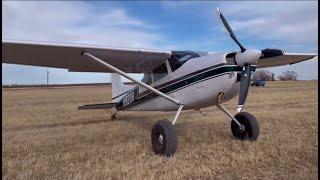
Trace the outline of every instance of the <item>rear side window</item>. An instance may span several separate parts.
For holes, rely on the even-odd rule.
[[[163,63],[163,64],[159,66],[153,70],[153,80],[154,82],[160,79],[168,74],[167,67],[165,63]]]

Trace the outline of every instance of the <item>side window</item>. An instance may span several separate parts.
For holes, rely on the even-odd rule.
[[[141,81],[145,83],[146,84],[150,85],[152,82],[151,74],[144,74],[144,75]]]
[[[163,63],[163,64],[159,66],[153,70],[153,80],[154,82],[160,79],[168,74],[167,67],[166,68],[166,63]]]

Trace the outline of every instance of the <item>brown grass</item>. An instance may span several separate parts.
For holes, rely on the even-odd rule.
[[[109,120],[112,110],[77,111],[77,106],[82,104],[95,103],[102,103],[110,100],[111,94],[110,87],[77,87],[50,89],[34,89],[14,90],[2,89],[2,141],[2,178],[7,179],[143,179],[240,179],[317,179],[318,167],[318,109],[318,82],[314,81],[298,82],[267,82],[267,88],[251,88],[245,110],[255,115],[260,122],[260,136],[257,142],[244,142],[233,139],[230,130],[230,120],[214,106],[204,109],[208,116],[203,116],[193,111],[184,111],[177,122],[176,126],[179,136],[179,146],[176,154],[171,158],[165,158],[154,155],[151,148],[150,131],[153,125],[157,120],[165,118],[172,119],[175,112],[166,113],[162,112],[121,112],[116,121]],[[227,108],[235,112],[237,99],[224,104]]]

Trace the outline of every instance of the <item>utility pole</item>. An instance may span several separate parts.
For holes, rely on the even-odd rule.
[[[270,80],[275,81],[275,75],[276,74],[272,73],[272,79]]]
[[[47,88],[49,88],[49,69],[47,69]]]

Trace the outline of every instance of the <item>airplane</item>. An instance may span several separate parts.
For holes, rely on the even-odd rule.
[[[250,84],[251,74],[258,68],[262,68],[294,64],[317,56],[317,54],[305,53],[287,53],[279,49],[265,49],[261,50],[245,48],[237,38],[221,11],[217,8],[217,13],[224,27],[233,41],[239,46],[240,51],[221,52],[217,53],[189,51],[160,51],[140,49],[119,48],[100,46],[50,43],[40,42],[28,42],[9,40],[2,40],[2,63],[6,63],[39,66],[69,69],[70,72],[94,72],[111,73],[112,89],[112,103],[83,105],[78,107],[79,110],[100,109],[107,109],[116,108],[110,119],[116,119],[116,114],[121,111],[177,111],[172,121],[166,120],[160,120],[156,122],[151,131],[151,142],[154,153],[162,156],[169,157],[173,156],[178,146],[178,135],[174,126],[182,110],[194,109],[201,112],[202,107],[216,106],[231,119],[231,131],[235,139],[254,141],[258,139],[260,129],[258,121],[252,114],[243,111]],[[239,95],[237,112],[234,116],[221,104]],[[143,73],[143,77],[140,82],[127,73]],[[135,85],[123,84],[121,76],[131,80]]]

